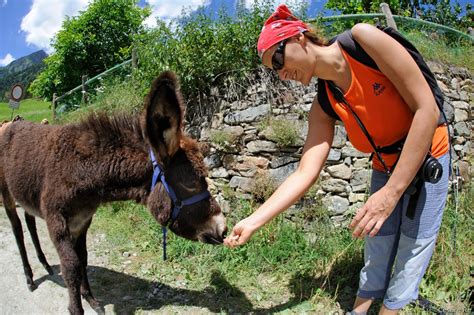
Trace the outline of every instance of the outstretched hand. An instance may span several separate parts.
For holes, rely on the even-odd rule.
[[[352,236],[356,238],[364,238],[367,234],[371,237],[376,235],[385,221],[393,211],[399,199],[399,197],[386,187],[382,187],[379,191],[370,196],[366,203],[357,212],[350,225],[353,230]]]
[[[256,225],[252,222],[251,217],[244,219],[237,223],[232,230],[231,234],[224,239],[224,245],[230,248],[233,248],[245,244],[251,237],[257,229]]]

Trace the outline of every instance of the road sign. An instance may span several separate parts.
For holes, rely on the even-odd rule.
[[[11,100],[18,102],[23,98],[24,94],[24,88],[22,84],[18,83],[16,84],[14,84],[11,89],[10,96]]]
[[[20,102],[15,101],[11,99],[10,99],[9,103],[9,107],[13,109],[18,109],[20,104]]]

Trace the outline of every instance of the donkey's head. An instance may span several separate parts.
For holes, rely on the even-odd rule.
[[[144,135],[148,142],[151,150],[156,158],[155,174],[157,178],[157,184],[152,190],[148,198],[148,207],[158,222],[168,227],[176,234],[191,240],[197,240],[207,243],[217,244],[222,243],[226,228],[225,219],[218,204],[208,192],[208,186],[206,180],[207,172],[199,144],[183,134],[183,127],[184,107],[177,80],[174,74],[170,72],[164,72],[154,81],[150,91],[145,100],[145,112],[142,121]]]

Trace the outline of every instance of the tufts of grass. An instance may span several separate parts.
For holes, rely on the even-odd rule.
[[[474,59],[471,57],[474,53],[474,46],[470,43],[459,42],[455,43],[449,42],[448,39],[441,37],[434,40],[426,35],[418,31],[412,30],[403,33],[415,46],[421,53],[425,60],[430,60],[439,62],[445,64],[468,68],[471,72],[474,71]]]
[[[63,124],[64,123],[75,122],[87,116],[92,111],[104,111],[110,113],[119,111],[132,112],[140,112],[143,108],[143,102],[145,95],[145,89],[143,88],[146,84],[131,78],[122,81],[116,77],[106,81],[95,91],[95,95],[91,95],[90,100],[88,104],[83,104],[74,111],[67,111],[58,116],[58,122]]]
[[[281,147],[286,147],[293,146],[298,144],[299,137],[298,126],[294,121],[289,121],[281,119],[273,119],[269,117],[261,121],[258,127],[258,129],[266,134],[266,138],[274,142]]]
[[[210,133],[210,141],[224,151],[230,149],[231,147],[235,142],[238,138],[237,136],[229,132],[227,132],[223,130],[212,130]]]

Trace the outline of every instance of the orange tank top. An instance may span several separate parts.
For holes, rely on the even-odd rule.
[[[393,84],[383,73],[359,62],[340,48],[350,67],[352,80],[349,88],[344,95],[346,100],[359,117],[377,146],[383,147],[391,145],[404,138],[408,133],[414,115]],[[332,107],[344,124],[350,141],[355,148],[362,152],[369,153],[373,152],[373,148],[352,114],[342,103],[337,102],[326,84],[326,91]],[[436,130],[432,141],[431,152],[435,157],[439,157],[448,151],[448,137],[446,125],[439,125]],[[386,164],[390,169],[397,159],[398,154],[381,154]],[[385,169],[375,155],[372,168],[383,171]]]

